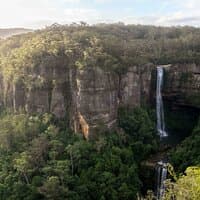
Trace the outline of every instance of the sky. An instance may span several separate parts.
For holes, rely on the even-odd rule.
[[[35,29],[44,27],[54,23],[67,24],[74,22],[84,21],[90,24],[101,23],[108,23],[123,22],[126,24],[142,24],[162,26],[174,26],[178,25],[182,26],[187,25],[199,27],[200,25],[200,0],[0,0],[0,28],[22,27]]]

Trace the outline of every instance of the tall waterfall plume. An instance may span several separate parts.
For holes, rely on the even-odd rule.
[[[165,130],[165,126],[164,111],[162,95],[161,91],[162,91],[163,80],[164,70],[161,66],[158,66],[157,69],[157,80],[156,97],[156,105],[157,121],[157,130],[160,137],[161,138],[167,137],[168,135],[166,131]]]

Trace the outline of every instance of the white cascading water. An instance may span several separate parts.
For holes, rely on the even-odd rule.
[[[168,135],[165,129],[165,128],[164,109],[162,95],[161,90],[162,92],[163,81],[164,69],[160,66],[158,66],[157,69],[157,79],[156,98],[156,104],[157,122],[157,131],[161,139],[168,136]],[[156,172],[157,177],[156,186],[156,196],[157,200],[162,200],[164,194],[165,188],[165,181],[167,178],[167,163],[163,161],[161,161],[157,163]]]
[[[157,163],[157,168],[156,166],[157,174],[157,180],[156,195],[157,200],[162,200],[165,190],[165,181],[167,178],[167,163],[166,163],[162,161],[161,161]]]
[[[156,97],[156,105],[157,121],[157,130],[159,135],[161,139],[168,136],[167,132],[165,130],[165,125],[164,114],[164,110],[162,96],[161,90],[162,90],[163,81],[164,69],[162,67],[158,66],[157,69],[157,80]]]

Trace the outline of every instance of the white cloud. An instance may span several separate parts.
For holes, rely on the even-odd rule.
[[[112,0],[94,0],[94,2],[99,3],[106,3],[114,1]]]
[[[0,11],[0,27],[19,27],[21,26],[33,28],[44,27],[45,25],[49,25],[56,22],[59,23],[69,23],[81,21],[86,21],[89,23],[94,23],[99,20],[100,16],[97,10],[93,9],[83,8],[68,8],[60,7],[59,2],[58,4],[53,0],[7,0],[1,4]],[[68,7],[67,3],[79,3],[81,0],[60,0],[60,2],[66,3],[66,7]],[[78,7],[80,6],[75,6]]]
[[[121,21],[125,21],[128,24],[143,24],[147,25],[166,26],[182,26],[187,25],[194,26],[198,27],[200,23],[200,15],[193,15],[185,14],[182,12],[175,12],[175,13],[167,15],[153,15],[141,17],[134,17],[132,16],[126,17]]]
[[[127,12],[130,14],[130,10],[125,13],[113,11],[112,8],[108,9],[104,10],[100,10],[98,7],[94,7],[94,3],[105,4],[109,2],[113,2],[113,9],[119,1],[115,0],[90,0],[91,4],[89,5],[83,0],[1,0],[0,13],[0,27],[6,27],[21,26],[33,28],[44,27],[45,25],[49,25],[56,22],[61,23],[68,23],[81,21],[85,21],[89,23],[110,22],[122,21],[126,23],[146,24],[163,25],[167,26],[176,25],[187,25],[200,26],[200,0],[131,0],[124,0],[125,7],[129,6],[131,1],[134,7],[134,2],[139,2],[141,5],[146,2],[158,3],[161,8],[153,13],[147,13],[146,16],[142,16],[138,17],[134,13],[130,16],[128,16]],[[165,10],[165,14],[161,14],[164,12]]]
[[[2,3],[1,2],[0,11],[0,26],[2,27],[19,26],[23,26],[33,21],[45,20],[49,20],[52,19],[52,16],[56,16],[55,17],[59,14],[50,0],[37,0],[33,1],[23,0],[7,0]]]
[[[171,0],[171,5],[172,7],[174,2],[175,3],[177,8],[178,8],[177,11],[172,12],[164,16],[158,16],[156,22],[160,25],[168,25],[166,26],[175,25],[182,25],[199,26],[200,24],[200,1],[198,0]]]
[[[200,1],[198,0],[188,0],[184,1],[180,1],[180,4],[184,7],[190,9],[196,9],[194,10],[198,9],[199,11],[200,7]]]
[[[63,0],[63,2],[68,3],[80,3],[82,1],[80,0]]]
[[[97,10],[93,9],[65,9],[64,18],[65,16],[65,21],[67,22],[71,22],[86,21],[90,23],[92,23],[99,19],[100,17],[100,16]]]
[[[199,27],[200,25],[200,0],[163,0],[159,10],[158,10],[151,14],[144,16],[140,17],[132,16],[125,16],[122,20],[129,24],[131,23],[140,24],[154,25],[163,26],[175,26],[180,25],[182,26],[187,25]],[[169,10],[167,13],[163,14],[162,15],[163,10]],[[173,8],[172,11],[168,8]]]
[[[80,8],[82,9],[71,8],[73,9],[65,9],[64,12],[60,13],[60,16],[58,15],[48,19],[33,21],[27,25],[29,25],[29,27],[33,27],[37,28],[38,27],[42,27],[50,25],[54,23],[65,24],[70,24],[73,22],[77,22],[84,21],[91,24],[98,22],[99,19],[100,21],[100,15],[97,10],[93,9],[86,9]]]

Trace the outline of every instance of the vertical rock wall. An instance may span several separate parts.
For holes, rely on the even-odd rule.
[[[139,106],[143,103],[148,103],[150,97],[151,77],[152,65],[148,65],[143,67],[134,66],[128,69],[127,73],[120,76],[113,72],[105,71],[100,68],[86,68],[81,70],[77,70],[76,80],[77,94],[76,105],[80,123],[81,130],[84,130],[84,127],[86,127],[86,137],[97,130],[100,127],[106,127],[108,128],[116,126],[117,118],[117,114],[119,106],[126,106],[135,107]]]
[[[85,68],[77,71],[76,83],[77,83],[77,108],[78,114],[80,119],[85,121],[85,125],[88,124],[89,128],[89,132],[94,132],[94,129],[98,129],[100,125],[101,126],[105,126],[112,127],[116,122],[117,111],[118,105],[118,78],[116,74],[108,72],[106,72],[99,68]]]
[[[42,64],[35,69],[30,71],[30,86],[26,88],[24,82],[11,83],[13,82],[4,81],[3,77],[0,78],[0,86],[3,92],[0,94],[1,98],[1,105],[12,108],[15,110],[23,109],[30,113],[39,113],[50,112],[61,118],[66,117],[67,123],[77,132],[83,132],[86,138],[90,137],[92,133],[103,127],[107,128],[114,127],[116,124],[118,107],[126,105],[133,107],[140,106],[144,101],[148,102],[150,93],[151,72],[153,66],[149,65],[144,67],[134,66],[128,69],[126,74],[120,75],[110,71],[104,71],[103,69],[96,67],[88,67],[83,69],[79,69],[67,66],[63,60],[56,62],[52,61],[48,66],[42,66]]]
[[[172,65],[165,68],[166,74],[164,82],[164,95],[165,99],[172,101],[173,104],[179,106],[186,106],[200,108],[200,65],[192,64],[179,64],[175,65]]]

